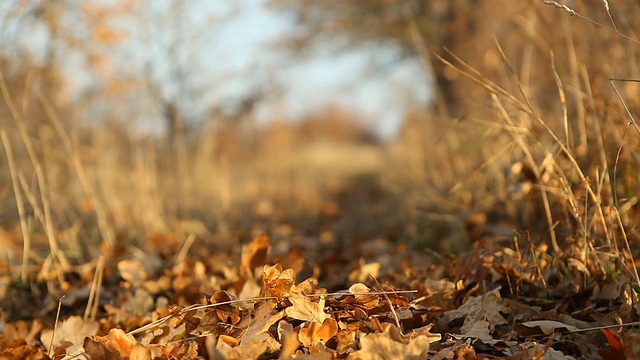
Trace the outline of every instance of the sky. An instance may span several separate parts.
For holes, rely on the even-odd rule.
[[[416,104],[423,104],[431,100],[430,79],[418,59],[399,60],[391,47],[364,47],[337,54],[319,47],[310,57],[302,58],[294,55],[277,45],[282,36],[295,30],[295,25],[288,14],[265,7],[266,0],[206,0],[186,2],[183,20],[173,10],[167,11],[167,0],[153,0],[143,4],[129,21],[124,17],[114,22],[113,26],[124,28],[128,35],[127,41],[107,52],[112,66],[120,72],[134,74],[148,71],[160,86],[163,96],[178,99],[188,117],[195,119],[201,118],[211,106],[219,104],[231,106],[246,93],[261,89],[278,94],[257,108],[257,115],[260,121],[281,117],[294,118],[320,111],[328,104],[338,104],[352,112],[383,137],[391,137],[398,129],[405,110]],[[63,51],[67,74],[72,78],[78,94],[95,84],[96,78],[81,56],[71,51]],[[22,30],[22,38],[34,53],[42,52],[46,38],[41,27],[29,25]],[[76,32],[81,39],[84,35],[80,23],[73,11],[67,11],[63,17],[68,31]],[[158,122],[140,115],[138,122],[141,128],[158,128]],[[19,24],[1,24],[2,39],[11,39],[6,31],[17,31]],[[68,0],[80,6],[87,3],[79,0]],[[176,74],[183,80],[175,82]],[[107,3],[118,0],[101,0]],[[183,32],[175,31],[182,26]]]
[[[429,101],[431,94],[429,88],[430,79],[424,72],[420,62],[416,59],[394,62],[392,66],[385,66],[395,55],[392,48],[370,47],[337,54],[327,51],[307,60],[301,61],[287,68],[277,67],[277,78],[287,90],[284,99],[284,110],[288,115],[300,116],[307,112],[319,110],[328,103],[339,104],[355,112],[379,133],[385,136],[389,136],[397,131],[404,112],[410,106]],[[293,25],[285,15],[264,9],[264,1],[258,0],[243,1],[242,15],[235,21],[228,24],[228,30],[237,44],[246,43],[250,46],[238,46],[238,49],[260,49],[257,53],[270,52],[270,46],[281,34],[293,30]],[[248,52],[243,56],[252,57]]]

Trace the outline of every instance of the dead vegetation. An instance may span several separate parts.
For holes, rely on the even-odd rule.
[[[476,17],[496,20],[473,38],[473,50],[465,54],[438,49],[442,65],[469,107],[453,120],[435,111],[410,113],[399,136],[386,144],[375,139],[347,112],[335,107],[299,122],[275,121],[268,125],[221,123],[185,134],[169,147],[160,137],[134,135],[126,126],[115,124],[74,125],[61,121],[65,112],[49,104],[46,95],[27,94],[3,73],[3,146],[0,248],[2,259],[0,359],[174,359],[197,358],[236,359],[342,358],[355,359],[632,359],[640,356],[638,250],[638,128],[635,122],[637,83],[608,81],[613,77],[638,77],[635,33],[638,9],[629,3],[608,9],[608,2],[569,10],[532,2],[481,7]]]

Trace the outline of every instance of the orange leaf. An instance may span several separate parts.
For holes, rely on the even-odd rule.
[[[296,277],[295,272],[291,269],[282,270],[282,267],[279,263],[273,266],[265,265],[263,269],[263,279],[262,296],[275,296],[280,297],[288,293],[291,289],[295,282]]]
[[[613,331],[609,329],[605,329],[601,328],[600,330],[606,337],[608,341],[612,348],[622,353],[624,352],[625,347],[622,340],[618,334]]]
[[[101,343],[110,351],[116,351],[122,356],[128,357],[132,349],[137,342],[133,336],[125,333],[122,329],[112,328],[107,336],[93,336],[92,339]]]
[[[304,346],[309,347],[312,345],[319,343],[325,344],[330,339],[336,335],[338,331],[338,326],[336,321],[331,318],[326,318],[321,326],[318,322],[310,322],[301,327],[299,333],[299,340]]]
[[[270,240],[268,236],[263,234],[259,236],[247,244],[242,247],[241,266],[243,273],[252,277],[256,268],[261,267],[266,264],[270,246]]]

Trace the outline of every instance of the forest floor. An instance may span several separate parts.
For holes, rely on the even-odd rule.
[[[559,253],[552,253],[544,243],[535,244],[523,237],[494,237],[488,229],[479,241],[471,239],[473,227],[467,223],[468,250],[455,255],[426,249],[423,243],[415,241],[415,227],[403,223],[397,196],[386,191],[376,175],[360,174],[327,195],[320,207],[305,213],[286,213],[264,203],[245,210],[229,223],[229,229],[240,242],[228,242],[220,235],[205,231],[185,237],[171,232],[150,234],[134,243],[122,242],[91,263],[65,266],[49,258],[36,265],[38,271],[28,283],[4,276],[3,317],[0,359],[176,359],[199,358],[234,359],[339,359],[609,359],[636,358],[640,350],[640,340],[633,326],[639,312],[635,285],[626,266],[602,251],[585,261],[576,244],[567,242]],[[588,274],[607,274],[596,278]]]

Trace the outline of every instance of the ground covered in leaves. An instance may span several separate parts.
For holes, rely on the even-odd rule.
[[[632,325],[640,311],[635,290],[624,265],[604,253],[586,258],[577,250],[550,255],[546,245],[517,240],[491,243],[486,233],[484,242],[459,255],[440,255],[409,246],[403,240],[410,231],[390,220],[390,201],[374,185],[360,185],[337,193],[312,216],[297,216],[271,212],[254,214],[253,227],[236,224],[242,244],[227,243],[212,233],[184,237],[176,234],[150,234],[136,246],[123,243],[120,249],[105,249],[105,256],[92,263],[68,267],[62,274],[49,262],[42,263],[31,284],[7,279],[2,304],[4,318],[0,359],[290,359],[609,359],[636,358],[640,343]],[[576,244],[566,244],[565,249],[579,249]],[[597,278],[589,274],[608,274]]]
[[[256,119],[253,95],[229,118],[222,101],[201,124],[178,125],[190,103],[164,99],[150,87],[152,76],[92,86],[85,97],[68,93],[75,81],[64,78],[56,63],[76,64],[77,38],[46,56],[48,62],[13,50],[0,55],[0,143],[0,359],[509,359],[640,359],[640,231],[640,127],[637,122],[640,9],[636,2],[582,1],[542,1],[398,1],[370,2],[381,19],[360,18],[364,1],[305,1],[299,2],[308,34],[355,31],[357,44],[363,40],[402,45],[421,65],[433,65],[435,104],[407,111],[396,139],[378,140],[350,107],[331,106],[300,119],[283,119],[279,109],[266,125]],[[146,136],[130,127],[138,118],[170,122],[167,136]],[[25,15],[20,9],[15,20],[31,29],[30,16],[51,23],[74,16]],[[327,16],[327,24],[305,13],[309,5]],[[408,104],[400,88],[389,87],[389,97]],[[106,56],[95,74],[112,74],[101,66],[113,62]],[[385,55],[370,64],[395,65]],[[104,48],[93,54],[124,54]],[[278,90],[272,98],[280,110]]]

